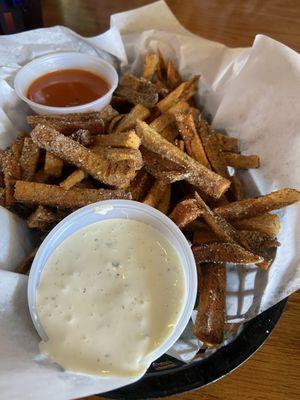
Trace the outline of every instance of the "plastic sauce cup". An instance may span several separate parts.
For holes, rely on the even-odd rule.
[[[16,75],[14,82],[14,87],[16,92],[19,97],[30,106],[32,110],[39,114],[58,114],[79,113],[95,111],[100,111],[111,102],[112,95],[118,84],[118,75],[114,67],[109,63],[98,57],[81,53],[69,52],[61,52],[59,53],[52,53],[42,57],[37,58],[27,64],[20,69]],[[34,80],[41,76],[51,72],[66,69],[84,69],[102,77],[108,82],[110,89],[106,94],[94,101],[83,105],[68,107],[55,107],[39,104],[32,101],[26,97],[29,87]]]
[[[159,211],[147,205],[135,201],[127,200],[109,200],[95,203],[84,207],[76,211],[68,216],[63,220],[50,232],[41,245],[36,255],[31,268],[29,276],[28,289],[28,300],[30,313],[35,327],[39,335],[44,340],[48,340],[38,316],[36,302],[36,290],[38,286],[43,269],[49,257],[60,244],[67,238],[79,230],[93,223],[109,219],[130,219],[139,221],[147,224],[158,230],[169,242],[173,247],[180,259],[183,270],[185,283],[185,291],[181,311],[174,329],[161,345],[152,352],[145,360],[149,365],[165,353],[178,339],[183,332],[191,316],[195,304],[197,289],[197,272],[194,257],[187,239],[173,221]]]

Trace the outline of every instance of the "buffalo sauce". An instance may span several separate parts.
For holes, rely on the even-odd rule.
[[[27,92],[27,98],[36,103],[48,106],[59,107],[69,107],[83,105],[94,101],[106,94],[109,91],[110,87],[108,83],[104,78],[89,71],[80,69],[64,69],[51,72],[41,76],[34,80],[30,85]]]

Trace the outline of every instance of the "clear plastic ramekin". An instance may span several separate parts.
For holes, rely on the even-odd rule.
[[[110,219],[131,219],[146,223],[157,229],[169,242],[173,247],[177,253],[180,259],[184,274],[185,284],[185,292],[182,304],[182,308],[173,330],[163,343],[153,352],[147,357],[146,362],[149,364],[165,353],[177,340],[184,330],[191,316],[196,299],[197,285],[197,275],[194,257],[187,239],[173,221],[159,211],[147,205],[135,201],[127,200],[107,200],[88,205],[72,213],[59,223],[47,236],[41,245],[36,255],[31,268],[29,276],[28,289],[28,301],[30,313],[35,327],[38,333],[43,340],[48,340],[38,316],[36,304],[36,288],[38,287],[42,271],[48,259],[55,249],[67,238],[79,230],[89,225],[99,221]]]
[[[56,114],[79,113],[95,111],[100,111],[111,102],[112,95],[118,84],[118,74],[113,66],[101,58],[87,54],[71,52],[56,52],[40,57],[33,60],[21,68],[16,75],[14,82],[14,87],[17,94],[20,98],[30,106],[32,110],[39,114]],[[65,69],[83,69],[94,73],[103,77],[108,82],[110,89],[105,95],[94,101],[83,105],[68,107],[56,107],[48,106],[36,103],[30,100],[26,97],[29,86],[35,79],[45,74],[58,70],[63,70]]]

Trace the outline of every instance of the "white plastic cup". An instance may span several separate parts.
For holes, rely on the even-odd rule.
[[[36,290],[38,286],[43,269],[49,257],[60,244],[67,238],[79,230],[91,224],[108,219],[113,219],[126,218],[143,222],[150,225],[159,231],[173,247],[179,256],[183,270],[185,282],[185,292],[181,312],[175,325],[173,330],[163,343],[150,354],[145,361],[150,364],[164,354],[178,339],[183,332],[191,316],[195,304],[197,289],[197,272],[194,257],[187,239],[173,221],[159,211],[147,205],[135,201],[127,200],[107,200],[88,205],[76,211],[68,216],[57,225],[47,236],[41,245],[35,257],[30,271],[28,285],[28,301],[30,313],[35,327],[39,335],[44,340],[48,340],[38,316],[36,304]]]
[[[69,52],[59,52],[50,54],[35,59],[21,68],[16,75],[14,82],[14,87],[16,92],[19,97],[30,106],[32,110],[39,114],[56,114],[79,113],[95,111],[100,111],[111,102],[112,95],[118,84],[118,75],[114,67],[109,63],[98,57],[81,53]],[[66,69],[83,69],[101,76],[108,82],[110,89],[105,95],[94,101],[83,105],[68,107],[55,107],[39,104],[32,101],[26,97],[28,89],[32,82],[39,77],[50,72]]]

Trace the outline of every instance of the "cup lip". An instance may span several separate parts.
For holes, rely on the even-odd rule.
[[[19,69],[14,79],[14,89],[19,98],[25,102],[31,107],[37,107],[41,109],[39,110],[49,111],[54,114],[59,114],[63,109],[65,113],[71,113],[82,112],[88,108],[97,105],[98,102],[110,97],[118,86],[118,74],[114,66],[105,60],[97,56],[84,53],[69,51],[55,52],[39,57],[35,58],[27,63]],[[114,76],[114,83],[109,82],[111,85],[109,91],[102,96],[91,102],[76,106],[66,107],[61,107],[49,106],[37,103],[27,98],[23,90],[19,86],[19,82],[25,70],[30,69],[34,69],[37,64],[45,60],[60,57],[64,57],[68,55],[80,57],[84,56],[87,65],[85,70],[89,70],[88,65],[89,65],[88,61],[89,59],[97,62],[107,67],[113,72]],[[26,91],[32,82],[31,80],[26,87]],[[60,70],[69,69],[73,67],[63,68],[63,66]],[[49,68],[49,72],[57,70],[55,69]],[[37,78],[42,75],[37,75],[36,78]]]
[[[135,209],[153,219],[160,220],[160,223],[166,227],[176,238],[181,247],[184,254],[181,259],[185,258],[186,262],[182,264],[186,284],[184,297],[179,316],[177,320],[174,328],[161,344],[145,357],[144,361],[148,365],[168,351],[179,338],[186,327],[191,317],[196,299],[197,291],[197,273],[195,260],[189,243],[182,232],[172,220],[158,210],[145,204],[136,201],[119,199],[117,200],[105,200],[90,204],[81,208],[70,214],[57,224],[49,233],[41,244],[35,257],[29,274],[27,292],[27,297],[30,314],[36,330],[41,338],[45,340],[47,337],[39,320],[36,305],[36,289],[39,281],[36,281],[36,275],[39,274],[39,280],[47,259],[41,267],[41,259],[47,247],[55,237],[65,230],[66,226],[73,220],[75,221],[79,215],[83,216],[93,212],[97,213],[97,208],[108,207],[108,213],[113,208],[117,207],[124,210],[124,218],[126,218],[126,209],[130,208]],[[88,222],[77,230],[79,230],[97,221],[91,223]],[[170,244],[175,247],[173,243],[169,240]]]

